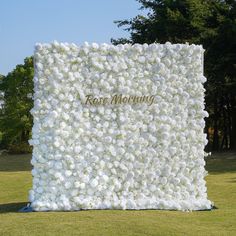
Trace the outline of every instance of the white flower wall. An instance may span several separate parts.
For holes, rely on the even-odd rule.
[[[54,42],[50,44],[37,44],[35,48],[34,107],[31,111],[34,118],[34,124],[32,132],[32,138],[29,142],[33,147],[32,165],[33,187],[29,194],[29,199],[34,210],[38,211],[57,210],[104,209],[160,209],[193,210],[211,209],[211,203],[207,198],[205,177],[207,173],[204,168],[204,148],[207,142],[203,129],[205,124],[204,119],[208,114],[204,109],[204,90],[203,83],[207,80],[203,75],[203,46],[183,44],[140,44],[131,45],[85,44],[81,46],[73,44]],[[122,100],[112,103],[113,96],[122,96]]]

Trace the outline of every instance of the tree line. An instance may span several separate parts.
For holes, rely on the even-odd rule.
[[[126,43],[154,43],[152,42],[164,43],[168,41],[172,43],[183,43],[187,42],[197,44],[202,44],[205,50],[204,59],[204,72],[207,78],[205,85],[206,91],[206,109],[209,113],[209,118],[206,119],[206,124],[205,131],[207,134],[209,142],[207,146],[207,150],[217,151],[231,149],[236,149],[236,0],[138,0],[141,4],[141,9],[149,10],[147,16],[139,15],[130,20],[121,20],[114,22],[119,26],[130,32],[130,38],[111,39],[113,44]]]
[[[164,43],[168,41],[172,43],[183,43],[187,42],[197,44],[202,44],[205,50],[204,61],[204,71],[207,81],[204,86],[206,90],[205,98],[206,106],[209,116],[206,120],[206,125],[205,129],[209,142],[206,148],[207,151],[231,150],[236,149],[236,0],[137,0],[141,5],[141,9],[146,9],[148,13],[144,16],[140,15],[128,20],[121,20],[115,21],[118,27],[122,27],[130,33],[130,37],[126,38],[110,39],[114,45],[128,43]],[[20,152],[31,151],[27,141],[30,138],[32,125],[32,118],[29,112],[33,105],[32,99],[33,89],[33,76],[34,72],[33,61],[33,57],[25,58],[24,64],[16,66],[16,68],[6,76],[0,76],[0,101],[3,101],[0,106],[0,148],[6,148],[14,152]]]

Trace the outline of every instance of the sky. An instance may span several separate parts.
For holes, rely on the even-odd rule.
[[[110,43],[110,38],[129,37],[129,33],[118,27],[114,24],[114,20],[130,19],[139,14],[145,15],[145,11],[139,11],[140,5],[136,0],[37,0],[0,0],[0,74],[5,75],[9,72],[14,69],[17,64],[22,64],[25,57],[33,55],[34,47],[35,43],[48,43],[55,40],[61,42],[72,42],[77,44],[81,44],[85,42]]]

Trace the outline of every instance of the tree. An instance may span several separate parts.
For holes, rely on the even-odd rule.
[[[209,45],[207,53],[207,59],[205,67],[206,72],[208,76],[208,81],[206,85],[207,91],[209,109],[214,117],[214,124],[221,129],[222,137],[221,147],[228,146],[232,149],[236,149],[236,5],[234,2],[229,9],[227,14],[219,27],[216,37],[212,41],[211,45]],[[216,137],[219,136],[216,131],[218,130],[214,128],[214,133],[213,146],[215,150],[219,142]],[[212,100],[210,97],[213,93],[215,97],[214,101],[216,105],[212,113],[211,106]]]
[[[0,118],[2,114],[3,101],[3,97],[4,93],[0,91]],[[3,130],[2,131],[0,126],[0,144],[2,140]],[[3,75],[0,75],[0,85],[4,77]]]
[[[164,43],[167,41],[174,43],[181,43],[186,42],[199,44],[204,40],[204,44],[209,43],[212,36],[216,35],[216,32],[225,10],[221,1],[186,0],[138,0],[142,5],[141,9],[148,9],[150,11],[146,17],[139,15],[130,20],[125,20],[115,21],[118,25],[118,27],[129,26],[125,29],[131,33],[130,39],[117,39],[119,40],[111,39],[114,44],[122,42],[141,43],[151,43],[155,42]],[[221,11],[218,10],[220,7]]]
[[[30,136],[32,125],[32,118],[30,112],[29,112],[33,105],[33,102],[31,96],[33,92],[33,76],[34,72],[33,63],[33,57],[25,58],[23,65],[17,65],[15,69],[2,79],[0,86],[0,90],[3,94],[3,103],[1,111],[0,124],[0,128],[3,132],[1,146],[5,148],[14,147],[18,149],[18,145],[23,145],[29,148],[28,144],[28,140]]]
[[[3,102],[4,98],[3,100],[4,94],[4,93],[0,91],[0,113],[3,105]],[[0,75],[0,85],[2,83],[4,76],[2,75]]]
[[[202,44],[205,49],[205,73],[208,80],[205,85],[206,89],[206,107],[210,115],[206,122],[206,129],[210,142],[210,148],[213,150],[236,148],[236,88],[235,84],[236,76],[236,2],[233,0],[169,0],[138,0],[141,4],[141,9],[145,9],[150,10],[146,17],[139,15],[130,20],[126,20],[114,21],[120,27],[127,27],[124,29],[130,32],[130,38],[111,39],[112,44],[127,43],[151,43],[156,42],[163,43],[167,41],[174,43],[183,43],[187,42],[197,44]]]

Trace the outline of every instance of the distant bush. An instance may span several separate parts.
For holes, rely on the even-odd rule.
[[[28,153],[32,152],[32,148],[28,143],[24,142],[22,143],[18,143],[9,145],[8,148],[8,152],[12,154],[21,154]]]

